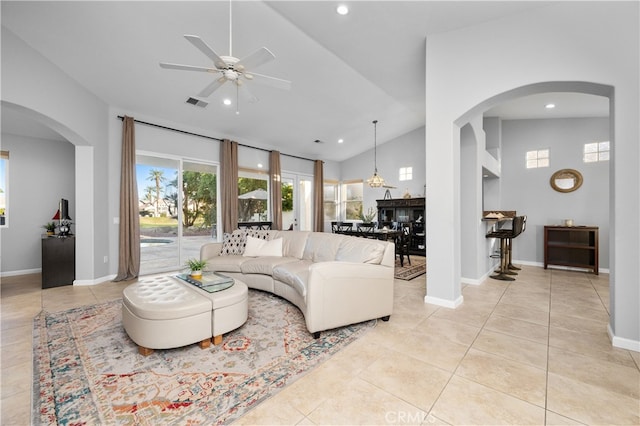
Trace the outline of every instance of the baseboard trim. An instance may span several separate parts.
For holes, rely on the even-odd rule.
[[[549,265],[547,269],[553,269],[573,271],[582,272],[588,271],[588,269],[563,266],[559,265]],[[518,264],[523,265],[540,267],[544,268],[544,263],[542,262],[523,261],[519,260],[515,260],[511,263],[518,265]],[[599,273],[608,274],[611,272],[608,268],[599,268]]]
[[[76,286],[90,286],[99,284],[107,281],[111,281],[118,275],[115,274],[89,280],[74,280],[73,285]]]
[[[475,285],[481,285],[493,272],[494,267],[492,269],[484,274],[484,275],[477,279],[462,277],[461,278],[461,282],[462,284]]]
[[[40,273],[41,273],[41,268],[38,268],[34,269],[29,269],[23,270],[9,271],[1,272],[0,274],[0,278],[2,277],[6,277],[31,274]]]
[[[452,301],[452,300],[443,299],[430,296],[426,295],[423,302],[427,303],[448,308],[455,309],[463,303],[463,295],[460,296],[456,299]]]
[[[609,336],[613,346],[618,348],[625,349],[637,352],[640,352],[640,341],[636,341],[629,339],[619,337],[615,336],[609,323],[607,327],[607,332]]]

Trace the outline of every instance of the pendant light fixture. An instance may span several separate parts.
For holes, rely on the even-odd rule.
[[[374,173],[367,181],[368,185],[373,188],[377,188],[382,187],[385,183],[384,179],[380,176],[377,173],[377,120],[373,120],[374,128]]]

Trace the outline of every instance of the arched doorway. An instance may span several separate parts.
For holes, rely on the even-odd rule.
[[[75,147],[75,166],[73,172],[75,184],[72,190],[75,194],[75,209],[73,217],[73,231],[76,236],[76,282],[93,282],[94,264],[93,231],[92,227],[93,219],[93,190],[92,183],[94,174],[93,153],[93,147],[77,133],[63,124],[35,110],[3,100],[1,104],[2,110],[23,117],[25,123],[29,123],[40,126],[44,129],[49,129],[50,133],[60,135],[60,140],[65,140]]]

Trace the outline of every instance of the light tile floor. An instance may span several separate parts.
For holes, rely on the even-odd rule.
[[[407,282],[396,280],[394,313],[389,322],[379,322],[375,329],[241,418],[236,424],[555,424],[640,424],[640,353],[612,347],[607,335],[609,296],[608,276],[525,266],[514,283],[488,280],[478,286],[463,286],[464,304],[455,310],[424,304],[425,276]],[[40,290],[40,274],[3,278],[1,285],[2,332],[1,397],[2,425],[29,425],[32,372],[32,319],[42,309],[53,311],[119,298],[126,283],[107,283],[85,287],[70,286]]]

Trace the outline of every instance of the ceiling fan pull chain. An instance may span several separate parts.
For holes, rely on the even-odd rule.
[[[237,83],[236,86],[236,115],[239,115],[239,87]]]

